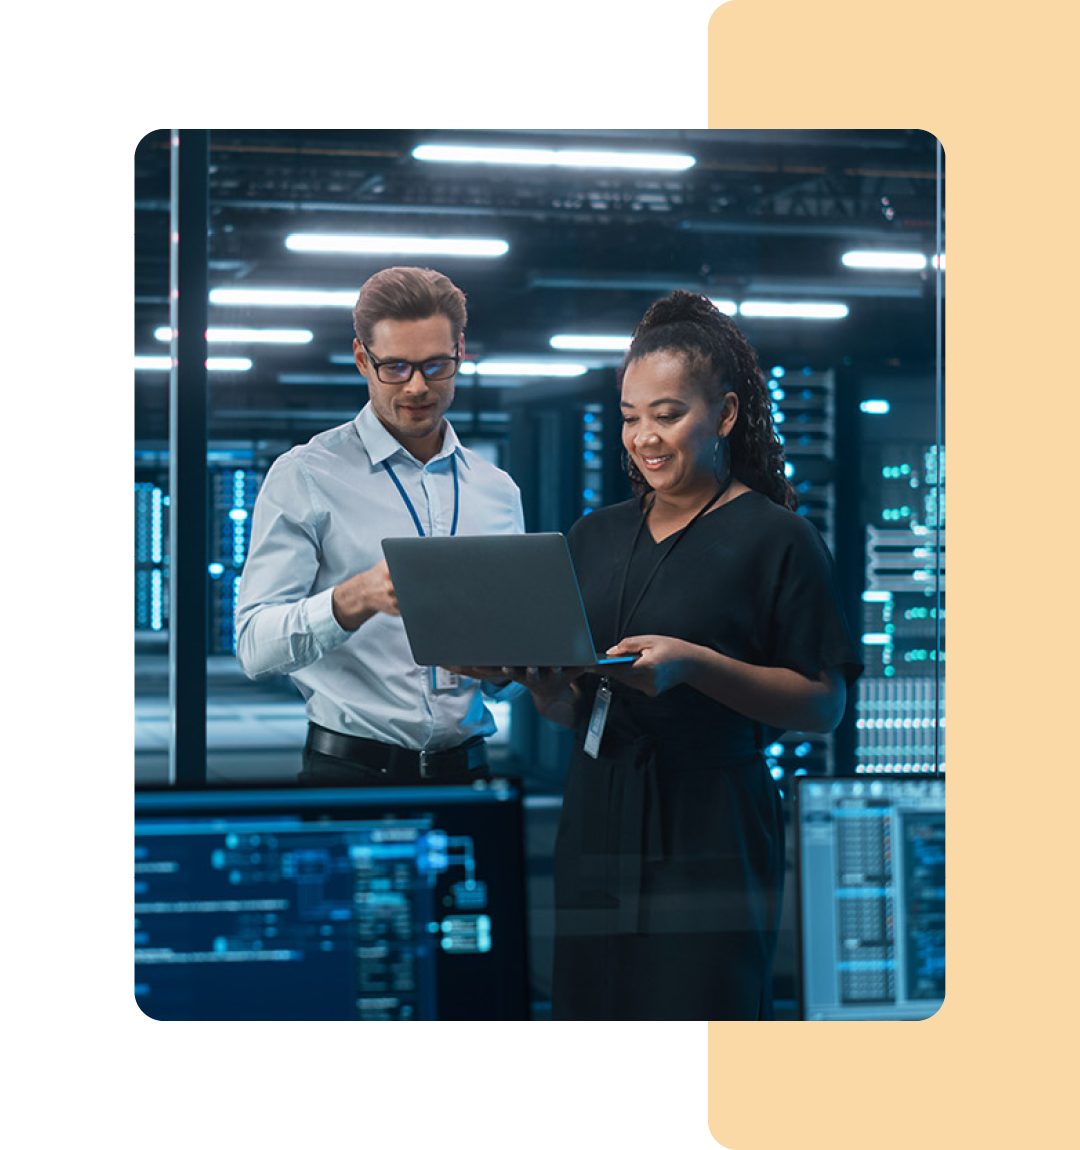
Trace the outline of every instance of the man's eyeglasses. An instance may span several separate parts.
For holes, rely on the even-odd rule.
[[[362,344],[368,360],[374,368],[378,379],[383,383],[402,384],[409,381],[415,371],[419,371],[427,382],[436,382],[448,380],[457,372],[461,357],[460,352],[452,356],[435,357],[421,362],[402,360],[376,360],[367,344]]]

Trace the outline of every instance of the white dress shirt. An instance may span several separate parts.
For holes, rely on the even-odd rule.
[[[495,725],[476,680],[461,678],[455,687],[440,690],[433,670],[414,663],[401,618],[378,613],[351,633],[340,627],[332,612],[331,597],[334,586],[382,561],[381,539],[417,533],[411,513],[385,465],[387,459],[413,506],[426,535],[449,535],[455,502],[451,456],[456,462],[458,482],[458,534],[522,533],[524,528],[520,491],[508,475],[461,445],[452,427],[447,423],[442,448],[427,464],[415,458],[383,427],[368,404],[353,421],[326,431],[279,457],[267,473],[253,512],[250,548],[242,573],[236,612],[237,655],[244,672],[253,679],[288,673],[306,700],[308,719],[331,730],[420,750],[445,750],[473,736],[493,734]],[[483,689],[494,698],[518,693],[515,684],[501,693],[487,683]]]

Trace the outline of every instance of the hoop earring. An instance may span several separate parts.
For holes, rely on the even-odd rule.
[[[721,494],[726,491],[732,481],[731,450],[727,437],[721,435],[714,446],[713,469],[714,475],[721,489]],[[723,454],[723,463],[720,467],[720,459],[721,449]]]

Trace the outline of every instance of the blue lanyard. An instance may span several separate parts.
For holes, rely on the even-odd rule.
[[[383,464],[398,490],[414,522],[419,536],[424,537],[425,533],[416,510],[413,504],[388,460],[384,460]],[[450,533],[453,537],[456,533],[458,523],[459,503],[459,483],[455,456],[451,454],[450,461],[454,485],[454,509]]]

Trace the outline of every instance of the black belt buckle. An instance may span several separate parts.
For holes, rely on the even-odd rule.
[[[421,778],[436,778],[440,773],[437,768],[437,764],[433,763],[434,753],[424,751],[419,752],[419,774]]]
[[[467,773],[475,760],[477,766],[481,766],[485,758],[483,751],[484,742],[482,738],[476,738],[456,747],[441,751],[419,751],[419,776],[424,779],[436,779],[461,775]]]

